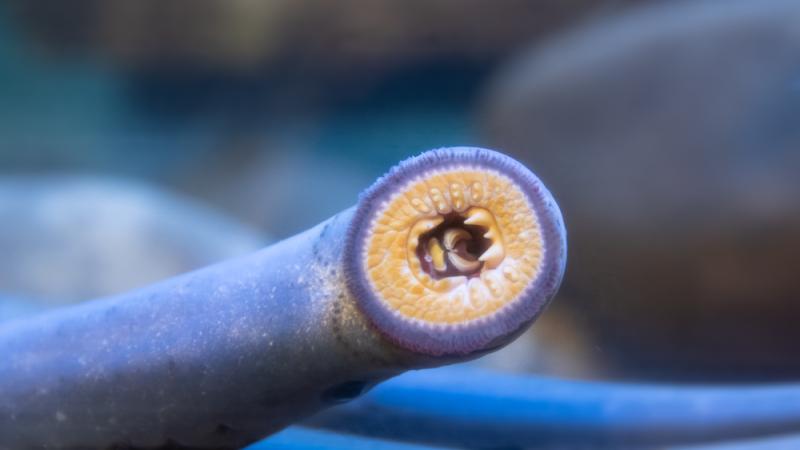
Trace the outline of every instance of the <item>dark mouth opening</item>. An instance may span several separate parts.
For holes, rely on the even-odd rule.
[[[434,279],[439,279],[456,276],[478,277],[484,264],[477,259],[493,244],[491,240],[484,237],[488,230],[484,227],[475,225],[464,224],[465,217],[458,213],[454,212],[444,216],[444,221],[431,230],[420,235],[419,242],[416,251],[422,269]],[[442,251],[439,257],[435,254]]]

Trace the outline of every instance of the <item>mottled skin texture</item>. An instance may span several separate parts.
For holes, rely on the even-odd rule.
[[[436,348],[436,340],[419,342],[385,338],[397,336],[397,324],[389,331],[370,305],[360,281],[364,273],[353,272],[351,249],[356,246],[365,206],[375,198],[369,196],[396,181],[405,168],[414,168],[413,159],[377,182],[358,204],[314,228],[249,256],[205,268],[137,291],[52,312],[35,318],[0,325],[0,449],[52,448],[238,448],[255,441],[325,407],[355,397],[372,384],[411,368],[441,365],[481,355],[520,333],[550,299],[563,269],[563,252],[545,253],[543,267],[547,268],[550,254],[557,271],[530,288],[531,295],[521,298],[527,307],[513,322],[488,320],[463,329]],[[487,157],[486,150],[463,149],[456,151],[460,156]],[[428,335],[451,333],[452,329],[433,329]],[[435,158],[452,153],[427,153]],[[554,235],[563,244],[563,233]]]
[[[167,444],[204,448],[237,448],[258,439],[330,403],[324,392],[333,387],[351,381],[371,383],[420,363],[414,357],[389,346],[369,328],[354,308],[341,278],[341,239],[325,239],[344,233],[353,211],[349,210],[311,230],[252,255],[194,272],[133,293],[53,312],[29,321],[10,323],[0,329],[0,448],[98,448],[109,447],[158,448]]]

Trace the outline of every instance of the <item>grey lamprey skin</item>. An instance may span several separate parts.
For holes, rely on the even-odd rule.
[[[0,364],[0,448],[9,449],[48,447],[55,448],[98,448],[109,447],[156,448],[176,444],[189,447],[237,447],[252,442],[325,405],[357,394],[364,384],[380,380],[422,362],[389,346],[373,333],[348,298],[338,258],[344,241],[332,237],[343,235],[353,213],[351,209],[308,231],[247,257],[217,265],[129,294],[50,313],[34,320],[11,323],[0,330],[0,353],[7,355]]]
[[[431,152],[405,162],[371,188],[386,195],[385,183],[416,175],[420,161],[437,170],[456,163],[477,163],[512,177],[527,177],[522,185],[540,222],[544,246],[540,273],[510,305],[517,312],[511,320],[499,313],[459,328],[459,340],[438,350],[435,337],[454,328],[409,321],[405,328],[398,318],[386,330],[375,314],[382,307],[377,293],[365,297],[365,277],[348,258],[364,230],[353,230],[369,209],[369,191],[358,205],[305,232],[253,254],[196,271],[127,294],[68,307],[28,319],[0,324],[0,449],[53,448],[241,448],[323,408],[355,397],[377,382],[409,369],[436,366],[473,358],[507,343],[531,324],[553,296],[563,274],[565,243],[560,214],[546,189],[524,167],[500,154],[478,149],[453,149]]]

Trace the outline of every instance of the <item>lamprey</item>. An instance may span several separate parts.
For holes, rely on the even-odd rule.
[[[114,297],[92,301],[0,325],[0,448],[241,448],[327,406],[352,399],[376,383],[409,369],[442,365],[476,357],[508,343],[534,321],[556,292],[565,268],[566,239],[560,212],[549,192],[529,170],[503,154],[473,147],[434,150],[400,163],[364,193],[356,205],[305,232],[249,255]]]

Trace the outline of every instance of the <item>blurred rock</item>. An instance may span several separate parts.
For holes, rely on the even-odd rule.
[[[526,161],[550,186],[563,209],[570,236],[570,260],[563,291],[568,302],[555,302],[557,308],[568,308],[585,322],[608,362],[631,377],[727,379],[797,377],[800,373],[797,345],[800,340],[800,200],[800,3],[793,0],[670,3],[647,8],[567,34],[523,56],[497,79],[488,97],[485,127],[492,144]]]
[[[46,300],[49,305],[63,304],[112,294],[137,287],[258,249],[266,244],[266,238],[257,232],[189,199],[133,182],[93,177],[69,176],[0,177],[0,247],[4,251],[0,263],[0,291],[17,297]]]
[[[225,210],[234,216],[269,232],[274,237],[288,237],[303,231],[355,204],[360,192],[371,184],[382,172],[371,174],[351,159],[310,152],[305,143],[294,140],[278,140],[265,143],[265,151],[249,154],[247,158],[232,158],[223,152],[199,163],[214,170],[207,177],[199,178],[191,173],[181,184],[183,189],[213,204],[224,205]],[[282,142],[292,151],[283,151],[277,142]]]
[[[475,364],[503,372],[532,373],[568,378],[590,379],[606,376],[609,371],[606,362],[601,358],[602,354],[596,351],[591,336],[568,309],[550,307],[547,312],[540,317],[532,327],[516,340],[504,348],[478,359]]]

